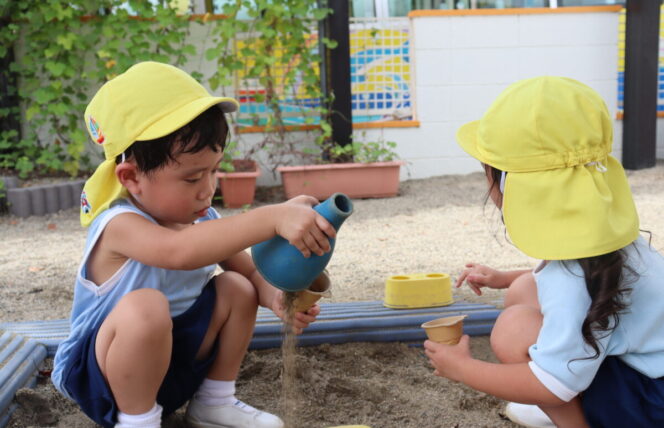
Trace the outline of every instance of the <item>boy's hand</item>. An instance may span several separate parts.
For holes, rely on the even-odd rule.
[[[469,286],[478,296],[482,294],[481,287],[497,288],[498,289],[508,287],[509,283],[505,284],[503,272],[497,270],[483,265],[472,263],[467,263],[465,266],[466,268],[457,279],[455,283],[455,287],[458,288],[463,285],[464,279]]]
[[[296,334],[301,334],[304,328],[307,328],[310,324],[316,320],[316,316],[320,313],[320,306],[316,303],[305,312],[296,312],[293,317],[292,324],[292,331]],[[290,322],[285,318],[287,317],[286,310],[284,306],[284,296],[283,291],[278,290],[273,299],[272,306],[272,311],[281,319],[285,322]]]
[[[276,220],[276,233],[281,236],[298,249],[302,253],[304,257],[308,257],[313,253],[318,255],[322,255],[326,252],[330,251],[330,246],[328,238],[333,238],[337,235],[334,227],[323,217],[311,208],[318,204],[318,200],[310,196],[301,195],[279,205],[281,209]]]
[[[428,358],[430,363],[434,368],[434,375],[447,378],[454,381],[462,381],[461,368],[465,360],[472,358],[470,351],[469,340],[469,335],[463,335],[458,344],[454,345],[450,345],[440,344],[430,340],[424,342],[425,353]]]

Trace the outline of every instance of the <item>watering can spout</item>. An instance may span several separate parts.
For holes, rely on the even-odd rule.
[[[279,235],[271,239],[255,245],[251,248],[251,254],[255,265],[260,274],[270,283],[276,287],[288,292],[304,290],[313,282],[326,267],[332,255],[336,241],[333,237],[329,239],[330,247],[329,251],[320,256],[313,254],[306,259],[298,249],[290,244]],[[312,208],[322,216],[338,231],[345,219],[353,213],[353,203],[345,194],[336,193]]]

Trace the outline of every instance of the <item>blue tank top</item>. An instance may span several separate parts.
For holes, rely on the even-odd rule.
[[[194,302],[210,279],[214,276],[219,267],[215,264],[192,270],[171,270],[145,265],[129,258],[104,284],[96,284],[87,278],[87,263],[91,252],[109,221],[118,215],[125,213],[136,213],[155,223],[154,219],[140,210],[128,200],[122,199],[113,203],[111,207],[100,214],[89,227],[83,258],[77,273],[70,322],[70,334],[58,347],[54,360],[54,368],[51,376],[53,383],[65,396],[69,396],[62,386],[64,369],[68,366],[71,350],[77,342],[91,331],[98,328],[121,298],[131,291],[143,288],[158,289],[168,298],[171,316],[176,316],[186,311]],[[197,222],[220,218],[215,208],[209,208],[207,215],[197,220]]]

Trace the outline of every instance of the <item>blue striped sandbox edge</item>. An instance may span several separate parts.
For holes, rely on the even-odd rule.
[[[13,401],[16,393],[20,388],[34,386],[36,382],[36,376],[40,365],[47,356],[47,351],[45,346],[35,341],[10,332],[6,331],[0,334],[0,427],[6,426],[12,413],[16,406]]]
[[[464,314],[468,316],[464,321],[464,333],[472,335],[481,335],[489,333],[500,311],[495,307],[490,305],[459,302],[447,306],[415,309],[391,309],[384,306],[382,301],[360,301],[358,302],[326,303],[321,304],[321,314],[317,317],[317,321],[309,326],[298,338],[298,345],[307,346],[328,343],[334,344],[365,341],[378,342],[401,341],[413,342],[425,340],[426,336],[420,325],[424,322],[440,317]],[[46,346],[49,356],[53,356],[60,342],[67,337],[69,330],[69,320],[60,320],[19,322],[0,324],[0,330],[6,330],[32,339]],[[259,308],[256,327],[249,349],[260,349],[281,347],[283,322],[268,309]]]

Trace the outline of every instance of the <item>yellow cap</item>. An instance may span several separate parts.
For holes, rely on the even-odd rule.
[[[95,172],[86,183],[81,198],[81,207],[80,218],[83,226],[88,226],[99,213],[108,208],[111,203],[126,192],[115,176],[115,159],[136,141],[150,140],[165,136],[184,126],[210,107],[218,104],[224,113],[235,112],[239,105],[234,98],[214,97],[199,83],[185,72],[170,65],[154,62],[142,62],[131,67],[125,72],[104,84],[95,95],[87,107],[84,116],[86,127],[92,139],[103,147],[106,160],[100,164]]]
[[[463,125],[457,133],[457,140],[463,149],[481,162],[506,172],[503,199],[503,216],[509,236],[516,246],[529,256],[551,260],[575,259],[600,255],[622,248],[637,239],[639,222],[629,186],[622,165],[610,155],[613,137],[612,122],[604,101],[593,89],[573,79],[546,76],[523,80],[512,85],[500,94],[480,120]]]

